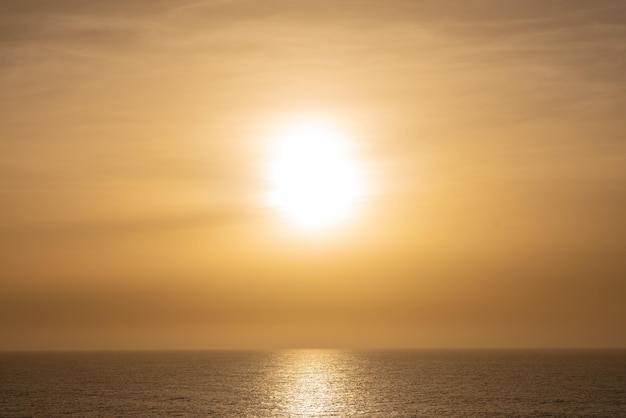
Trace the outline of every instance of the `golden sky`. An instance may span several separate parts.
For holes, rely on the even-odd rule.
[[[8,0],[0,4],[0,349],[363,347],[626,347],[626,5],[623,1],[491,0],[452,1],[146,0]],[[367,191],[349,217],[321,231],[303,231],[264,201],[273,137],[302,115],[333,119],[351,145],[351,155],[363,170]]]

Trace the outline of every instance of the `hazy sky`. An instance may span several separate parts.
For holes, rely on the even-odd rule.
[[[336,347],[625,347],[626,339],[626,3],[622,1],[543,0],[347,1],[3,0],[0,9],[0,349]],[[304,234],[262,202],[268,186],[265,172],[273,133],[297,115],[327,116],[345,127],[359,162],[366,168],[369,193],[351,218],[321,234]]]

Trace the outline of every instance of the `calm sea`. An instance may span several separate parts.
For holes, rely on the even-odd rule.
[[[626,351],[365,351],[295,350],[291,351],[122,352],[48,353],[0,353],[0,416],[162,416],[274,417],[287,416],[455,417],[516,416],[570,417],[575,416],[626,417]]]

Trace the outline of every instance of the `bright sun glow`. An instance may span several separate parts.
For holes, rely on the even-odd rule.
[[[356,161],[351,157],[346,139],[328,122],[317,120],[303,120],[288,126],[277,139],[273,161],[268,173],[273,186],[269,199],[270,203],[284,212],[288,218],[304,228],[319,229],[335,223],[349,216],[363,194],[364,188],[361,170]]]

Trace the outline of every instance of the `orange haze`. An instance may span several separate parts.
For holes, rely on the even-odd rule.
[[[242,0],[204,1],[74,1],[20,0],[0,3],[0,349],[227,348],[286,347],[626,347],[626,69],[626,3],[618,1],[331,1]],[[296,115],[323,114],[342,123],[367,174],[369,191],[351,218],[318,234],[304,234],[262,201],[268,187],[265,171],[272,135]]]

